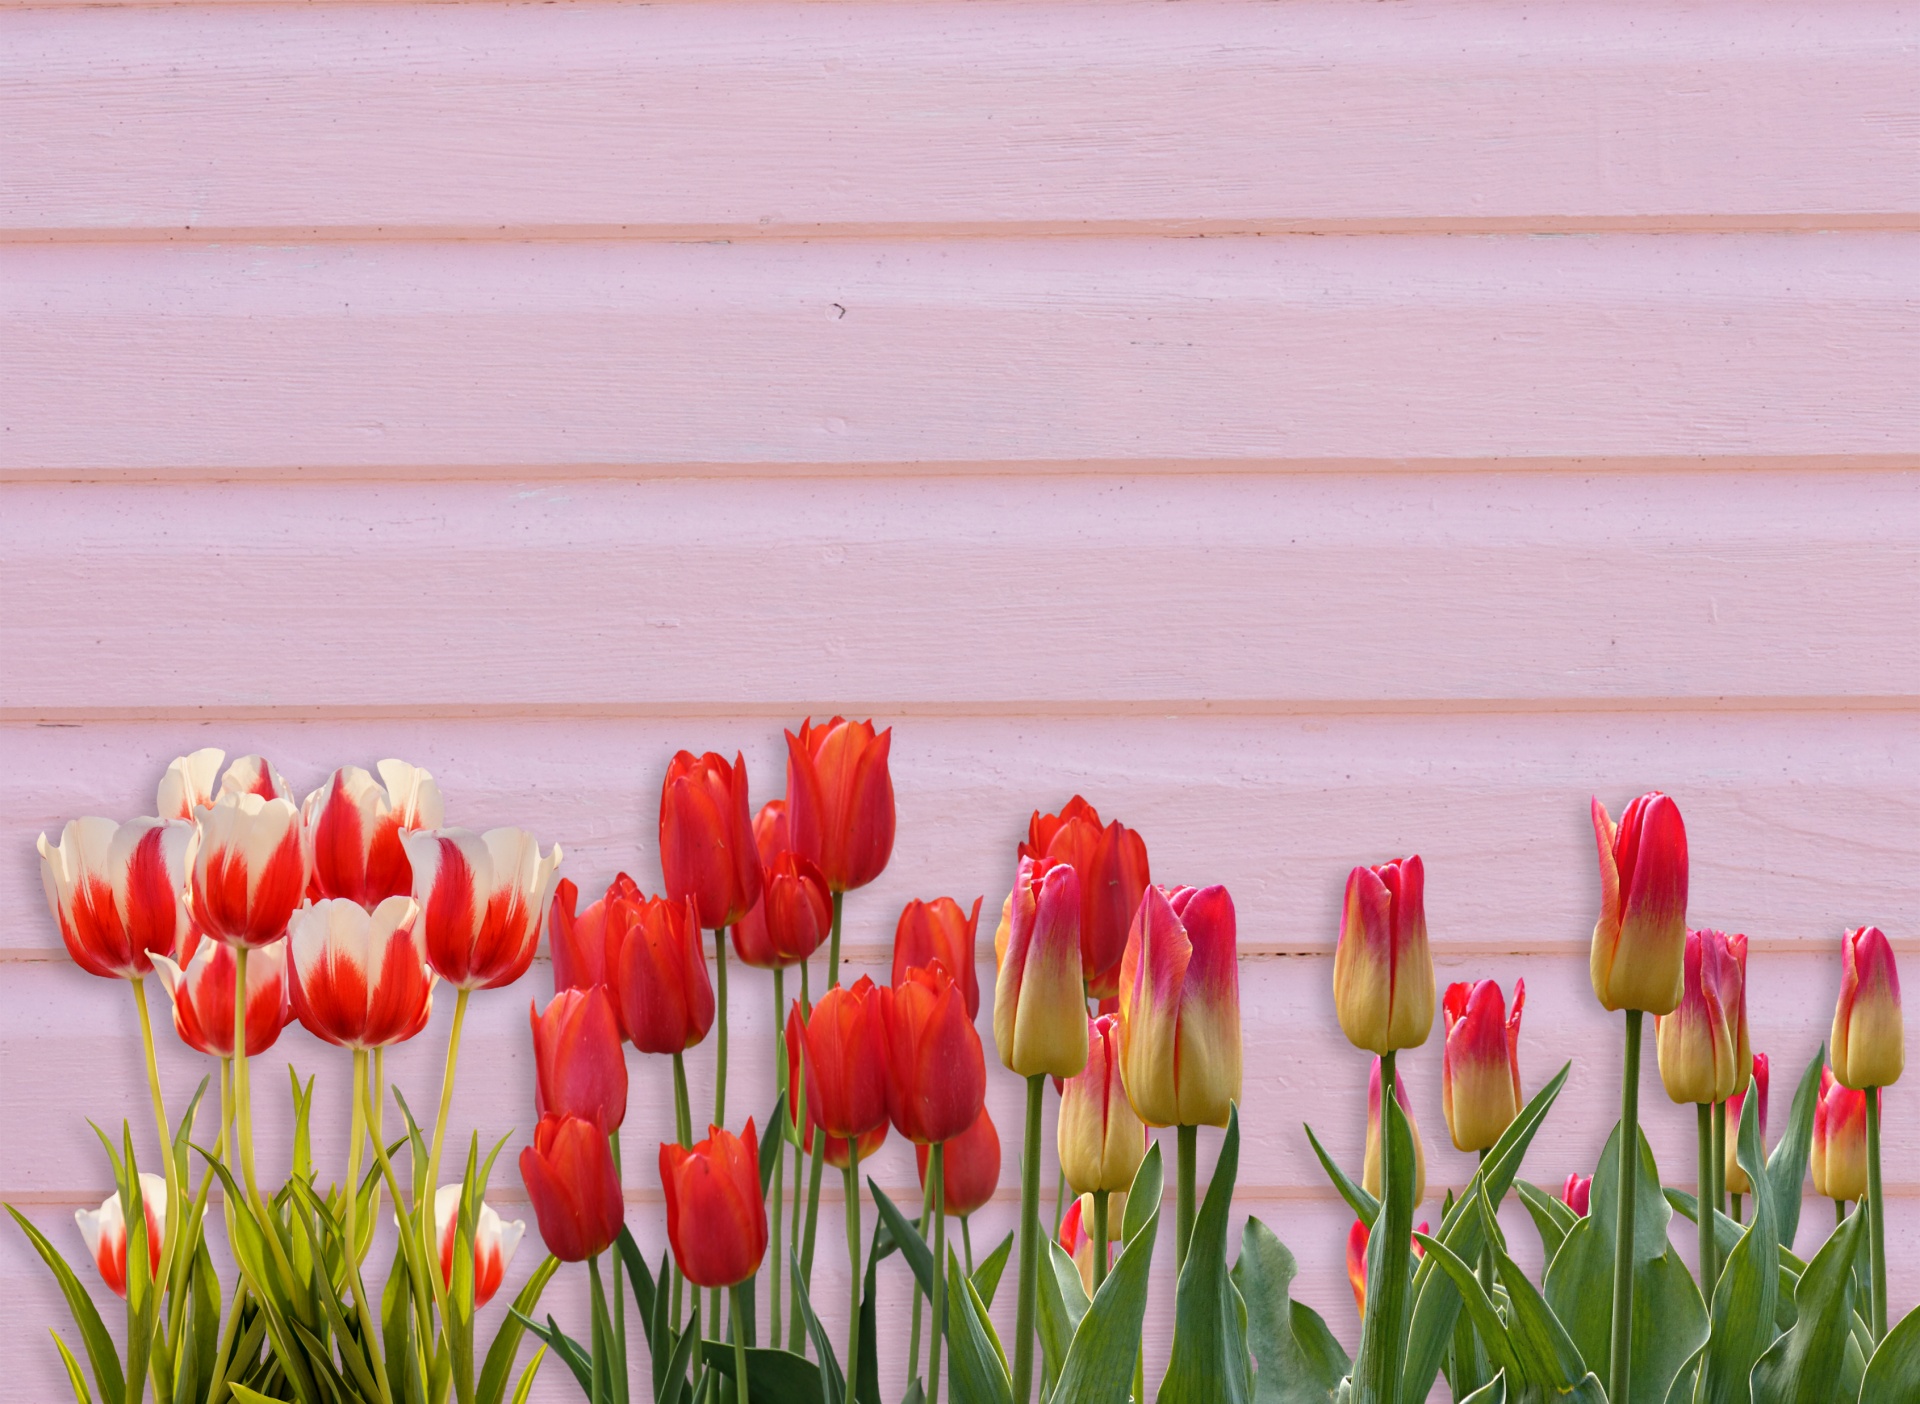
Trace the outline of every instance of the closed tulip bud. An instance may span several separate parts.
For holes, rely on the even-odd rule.
[[[1094,1292],[1094,1254],[1096,1250],[1092,1240],[1094,1209],[1090,1196],[1074,1199],[1062,1219],[1059,1236],[1061,1246],[1073,1260],[1079,1272],[1083,1288],[1090,1297]],[[1111,1203],[1109,1209],[1110,1223],[1113,1217]]]
[[[1841,1201],[1857,1201],[1866,1194],[1868,1185],[1867,1097],[1876,1093],[1847,1088],[1835,1079],[1830,1068],[1823,1067],[1819,1099],[1816,1103],[1811,1150],[1812,1181],[1817,1194]]]
[[[1147,1125],[1227,1125],[1231,1106],[1241,1098],[1242,1056],[1235,911],[1225,887],[1204,888],[1149,888],[1137,913],[1122,962],[1117,1030],[1121,1073],[1131,1105]]]
[[[1019,857],[1047,857],[1073,865],[1079,880],[1081,901],[1080,935],[1083,971],[1089,993],[1097,999],[1114,995],[1118,987],[1119,967],[1132,919],[1151,880],[1146,844],[1139,834],[1116,821],[1103,826],[1096,810],[1077,794],[1057,815],[1033,814],[1027,839],[1019,848]]]
[[[1852,929],[1844,939],[1842,984],[1829,1039],[1834,1076],[1841,1085],[1854,1089],[1887,1086],[1897,1082],[1904,1067],[1904,1030],[1898,976],[1892,948],[1885,934],[1877,926]]]
[[[774,856],[765,869],[760,901],[732,929],[733,948],[743,963],[766,969],[784,968],[808,959],[831,934],[832,897],[823,874],[814,863],[796,854],[784,851]]]
[[[722,928],[737,922],[760,898],[762,874],[748,801],[748,781],[742,755],[730,765],[717,752],[698,756],[680,750],[670,762],[662,789],[659,818],[661,862],[667,894],[677,900],[692,900],[703,928]]]
[[[883,871],[890,857],[895,833],[895,803],[889,768],[891,729],[876,734],[871,721],[855,723],[837,716],[821,727],[805,721],[797,734],[788,731],[787,818],[792,849],[815,862],[836,894],[867,885]]]
[[[1105,1015],[1088,1022],[1089,1054],[1085,1070],[1067,1081],[1062,1091],[1057,1129],[1058,1159],[1070,1187],[1077,1193],[1124,1191],[1129,1188],[1145,1154],[1148,1131],[1128,1100],[1120,1072],[1117,1015]]]
[[[166,956],[154,956],[155,968],[172,1001],[175,1030],[184,1043],[202,1053],[221,1058],[232,1057],[234,1040],[234,991],[237,966],[235,952],[224,943],[203,937],[194,941],[184,968]],[[287,943],[284,939],[251,952],[247,972],[246,1049],[248,1057],[256,1057],[272,1046],[293,1015],[289,999],[286,962]]]
[[[1747,991],[1748,937],[1743,934],[1729,934],[1724,937],[1731,964],[1730,992],[1726,995],[1729,1005],[1734,1045],[1734,1086],[1730,1095],[1744,1092],[1748,1084],[1753,1058],[1747,1012]]]
[[[888,1053],[878,992],[870,979],[864,976],[852,986],[833,986],[814,1006],[801,1032],[808,1120],[831,1135],[850,1139],[860,1136],[888,1120]]]
[[[1364,1222],[1356,1220],[1349,1232],[1346,1256],[1346,1265],[1350,1286],[1354,1294],[1359,1315],[1364,1319],[1367,1290],[1367,1253],[1370,1241],[1370,1230]],[[1416,1260],[1424,1256],[1424,1249],[1416,1238],[1411,1244],[1413,1256]],[[1414,1227],[1418,1234],[1430,1234],[1430,1223],[1423,1222]]]
[[[1683,995],[1688,879],[1688,852],[1684,824],[1676,804],[1661,792],[1650,792],[1630,802],[1616,826],[1597,797],[1592,802],[1592,816],[1599,856],[1601,883],[1601,911],[1592,938],[1590,973],[1596,996],[1606,1010],[1634,1009],[1661,1015],[1675,1011]]]
[[[120,1194],[116,1190],[94,1211],[76,1211],[75,1218],[88,1250],[106,1284],[116,1295],[124,1298],[127,1294],[129,1235]],[[160,1176],[143,1172],[139,1176],[143,1215],[145,1222],[150,1275],[157,1274],[164,1249],[164,1227],[168,1202],[165,1182]]]
[[[1435,984],[1424,911],[1424,867],[1417,854],[1375,867],[1356,866],[1348,878],[1333,975],[1336,1010],[1343,1032],[1355,1046],[1379,1054],[1424,1044],[1431,1030],[1435,1001]]]
[[[182,896],[194,832],[192,824],[146,818],[119,824],[104,818],[85,818],[67,822],[57,848],[42,833],[38,840],[43,888],[71,959],[85,971],[101,977],[137,979],[152,969],[152,956],[171,956],[188,941],[192,926]]]
[[[1568,1175],[1562,1189],[1560,1199],[1580,1217],[1585,1217],[1589,1214],[1592,1176],[1582,1176],[1575,1173]]]
[[[917,1144],[939,1143],[957,1137],[973,1125],[984,1105],[986,1073],[981,1039],[966,1011],[964,996],[940,961],[911,969],[897,985],[876,991],[886,1054],[888,1117],[899,1133]]]
[[[568,989],[582,989],[606,983],[607,918],[610,908],[621,899],[637,903],[643,899],[638,887],[627,874],[619,872],[603,897],[577,912],[578,888],[570,879],[559,879],[550,908],[547,930],[556,993]]]
[[[983,899],[977,897],[969,913],[952,898],[942,897],[930,902],[916,900],[906,903],[897,922],[893,948],[892,983],[899,984],[908,970],[941,962],[963,994],[969,1019],[977,1017],[980,998],[975,946],[978,919]]]
[[[189,857],[191,915],[204,932],[235,945],[262,947],[285,936],[291,916],[306,897],[309,870],[296,807],[286,798],[264,799],[254,792],[235,795],[224,794],[213,806],[196,811],[194,840]]]
[[[826,1135],[823,1145],[822,1156],[825,1165],[844,1172],[852,1163],[852,1149],[857,1143],[859,1159],[863,1165],[884,1144],[889,1133],[889,1123],[884,1122],[856,1138]],[[810,1123],[803,1136],[802,1148],[805,1155],[812,1156],[816,1135],[825,1135]]]
[[[1729,1133],[1726,1138],[1725,1165],[1725,1184],[1730,1194],[1746,1194],[1751,1192],[1751,1182],[1737,1160],[1737,1130],[1741,1119],[1746,1091],[1735,1093],[1726,1100]],[[1752,1054],[1749,1088],[1757,1098],[1756,1116],[1763,1155],[1765,1151],[1768,1121],[1770,1069],[1768,1056],[1763,1053]]]
[[[530,1005],[536,1076],[536,1115],[570,1117],[591,1121],[609,1135],[623,1123],[628,1091],[628,1075],[621,1038],[611,1003],[604,989],[596,986],[586,990],[567,990],[555,995],[544,1012],[535,1013]]]
[[[325,784],[308,795],[302,809],[302,825],[310,863],[309,896],[313,899],[348,898],[370,908],[390,896],[412,894],[412,868],[400,838],[401,832],[438,828],[443,821],[443,806],[437,786],[428,772],[397,759],[379,761],[380,783],[359,766],[337,769]]]
[[[1518,1114],[1523,1102],[1517,1054],[1517,1043],[1524,1002],[1524,980],[1515,981],[1512,1015],[1507,1016],[1500,988],[1494,980],[1450,984],[1442,1004],[1446,1027],[1442,1074],[1443,1109],[1455,1148],[1468,1152],[1490,1149]]]
[[[532,834],[518,828],[499,828],[480,834],[458,828],[435,832],[403,832],[401,838],[413,871],[413,895],[420,905],[428,959],[438,973],[457,989],[498,988],[515,982],[528,968],[537,949],[563,855],[558,843],[543,857]]]
[[[543,1241],[554,1257],[567,1262],[586,1261],[615,1242],[624,1221],[624,1202],[609,1140],[592,1122],[574,1118],[546,1117],[538,1122],[532,1143],[521,1151],[519,1166]]]
[[[1381,1066],[1377,1057],[1372,1066],[1369,1084],[1367,1132],[1365,1142],[1362,1183],[1366,1192],[1378,1198],[1382,1195],[1380,1171],[1381,1124]],[[1424,1145],[1409,1102],[1405,1077],[1397,1076],[1395,1082],[1395,1098],[1407,1122],[1414,1151],[1414,1190],[1413,1203],[1416,1207],[1424,1201],[1425,1183]]]
[[[620,1031],[641,1052],[661,1054],[679,1054],[703,1041],[715,1018],[715,999],[706,964],[697,914],[692,904],[651,896],[638,902],[622,900],[609,904],[606,929],[606,977]]]
[[[997,1188],[1001,1162],[1001,1143],[992,1120],[984,1105],[973,1125],[959,1135],[944,1142],[942,1194],[946,1213],[963,1217],[975,1212],[989,1202]],[[924,1193],[929,1160],[929,1147],[919,1144],[916,1154],[920,1183]]]
[[[1684,949],[1684,995],[1676,1009],[1656,1018],[1656,1044],[1662,1080],[1670,1098],[1677,1103],[1708,1104],[1725,1100],[1743,1079],[1736,1077],[1734,1005],[1739,996],[1739,975],[1725,936],[1716,930],[1688,931]]]
[[[236,759],[228,766],[214,795],[214,803],[253,795],[263,800],[280,799],[297,803],[295,795],[283,776],[260,755],[250,754]]]
[[[659,1172],[665,1194],[668,1235],[676,1262],[689,1282],[708,1288],[730,1287],[753,1276],[765,1255],[769,1237],[766,1210],[758,1173],[758,1142],[751,1118],[740,1138],[719,1127],[710,1128],[710,1137],[689,1149],[670,1143],[660,1145]]]
[[[1022,1077],[1044,1073],[1063,1078],[1075,1075],[1084,1067],[1087,1056],[1085,1002],[1078,933],[1080,905],[1077,877],[1072,866],[1044,859],[1021,859],[1011,900],[1009,934],[998,963],[993,1018],[997,1051],[1005,1066]]]
[[[382,901],[371,913],[347,899],[327,899],[297,912],[289,937],[289,992],[293,1012],[311,1033],[329,1043],[361,1051],[409,1040],[427,1026],[437,975],[426,965],[418,930],[418,906],[411,898],[395,896]]]
[[[215,802],[216,780],[226,753],[218,748],[205,748],[173,760],[160,781],[156,797],[156,812],[161,819],[191,821],[197,808],[210,806]]]
[[[526,1229],[523,1220],[503,1223],[497,1211],[483,1200],[473,1225],[473,1306],[476,1310],[486,1305],[498,1290]],[[462,1187],[459,1183],[439,1186],[434,1200],[441,1276],[446,1291],[452,1289],[455,1252]]]

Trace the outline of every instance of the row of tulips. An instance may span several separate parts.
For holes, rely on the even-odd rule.
[[[1591,967],[1600,1004],[1626,1013],[1623,1116],[1600,1166],[1549,1196],[1517,1175],[1568,1071],[1527,1097],[1516,1052],[1526,989],[1479,979],[1436,992],[1418,856],[1350,873],[1334,966],[1334,1007],[1348,1040],[1373,1055],[1365,1159],[1357,1181],[1311,1142],[1357,1216],[1347,1250],[1362,1336],[1351,1360],[1316,1313],[1289,1298],[1292,1256],[1253,1218],[1231,1265],[1226,1222],[1238,1164],[1241,1051],[1235,912],[1225,888],[1154,885],[1144,838],[1079,799],[1030,821],[994,938],[991,1034],[998,1061],[1026,1083],[1018,1234],[976,1259],[969,1220],[999,1183],[1001,1136],[988,1114],[975,944],[983,900],[910,902],[898,918],[888,983],[841,979],[844,898],[884,871],[895,836],[888,732],[838,718],[787,734],[786,794],[753,809],[744,760],[679,752],[659,797],[660,895],[620,874],[590,906],[523,830],[447,830],[433,778],[400,762],[339,770],[301,804],[262,759],[199,751],[168,768],[152,819],[75,821],[41,852],[49,902],[77,964],[130,983],[141,1018],[163,1174],[140,1171],[129,1129],[109,1149],[119,1190],[79,1224],[106,1282],[127,1300],[123,1349],[53,1245],[16,1213],[72,1305],[88,1370],[56,1334],[77,1398],[203,1400],[521,1401],[550,1354],[597,1404],[650,1388],[655,1401],[879,1400],[876,1334],[882,1263],[897,1253],[914,1283],[906,1400],[1146,1401],[1140,1338],[1164,1181],[1156,1128],[1175,1128],[1175,1333],[1157,1397],[1416,1402],[1443,1371],[1456,1398],[1887,1400],[1920,1397],[1920,1314],[1888,1330],[1877,1091],[1900,1075],[1904,1040],[1891,945],[1874,927],[1849,933],[1830,1052],[1803,1077],[1785,1136],[1765,1155],[1768,1061],[1748,1045],[1745,937],[1686,929],[1686,831],[1670,798],[1644,795],[1616,823],[1594,803],[1603,896]],[[484,1201],[494,1158],[470,1137],[459,1175],[441,1183],[448,1119],[469,996],[523,976],[545,930],[555,994],[530,1010],[536,1106],[518,1168],[547,1252],[480,1351],[474,1328],[524,1233]],[[268,1195],[255,1174],[248,1067],[294,1018],[348,1053],[351,1123],[344,1177],[317,1172],[307,1146],[312,1084],[295,1079],[290,1178]],[[649,1265],[627,1224],[621,1170],[630,1045],[672,1062],[675,1122],[657,1150],[670,1255]],[[1433,1226],[1413,1221],[1426,1176],[1398,1054],[1424,1043],[1443,1013],[1442,1110],[1454,1146],[1481,1155],[1480,1169]],[[775,1107],[728,1121],[728,953],[773,975]],[[1699,1110],[1699,1195],[1663,1190],[1638,1125],[1639,1048],[1646,1011],[1668,1095]],[[183,1042],[217,1060],[219,1119],[168,1116],[155,1061],[143,977],[158,971]],[[440,979],[457,992],[437,1115],[423,1124],[385,1076],[383,1051],[424,1029]],[[841,1174],[850,1285],[843,1356],[811,1301],[823,1168]],[[1790,1253],[1808,1161],[1817,1192],[1862,1204],[1810,1264]],[[923,1198],[916,1217],[860,1174],[891,1130],[915,1145]],[[1494,1211],[1511,1191],[1536,1222],[1548,1266],[1535,1287],[1508,1256]],[[585,1341],[537,1307],[561,1263],[585,1263],[591,1296]],[[697,1141],[684,1055],[712,1038],[715,1107]],[[1048,1082],[1058,1098],[1054,1231],[1041,1226],[1040,1156]],[[223,1292],[203,1232],[215,1180],[238,1279]],[[988,1313],[1017,1238],[1015,1336],[1003,1346]],[[370,1291],[365,1267],[387,1199],[400,1228],[383,1284]],[[1663,1246],[1674,1207],[1699,1226],[1698,1281]],[[1203,1203],[1196,1156],[1201,1125],[1226,1131]],[[753,1287],[766,1267],[770,1313],[760,1345]]]

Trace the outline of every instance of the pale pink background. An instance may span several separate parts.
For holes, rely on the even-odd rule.
[[[1304,1146],[1303,1118],[1355,1164],[1366,1063],[1338,1039],[1327,984],[1345,867],[1422,851],[1441,977],[1528,977],[1522,1056],[1530,1086],[1571,1056],[1576,1073],[1528,1169],[1541,1184],[1590,1167],[1617,1105],[1616,1030],[1588,992],[1584,956],[1598,891],[1585,803],[1665,787],[1690,821],[1694,920],[1751,934],[1754,1042],[1777,1059],[1776,1120],[1830,1019],[1842,927],[1879,921],[1911,961],[1920,929],[1920,494],[1920,17],[1902,3],[990,3],[67,5],[0,10],[0,541],[0,1191],[77,1252],[70,1216],[108,1183],[86,1120],[146,1122],[127,994],[66,964],[41,898],[31,840],[73,815],[142,813],[167,759],[201,744],[267,752],[303,791],[335,765],[403,755],[439,776],[453,822],[530,824],[589,888],[624,866],[651,885],[653,796],[673,749],[743,748],[760,796],[779,788],[781,724],[846,709],[894,723],[901,840],[886,876],[848,903],[853,964],[878,970],[900,902],[944,892],[998,906],[1025,814],[1079,792],[1145,831],[1161,879],[1229,884],[1240,906],[1248,1068],[1241,1206],[1271,1222],[1302,1259],[1300,1295],[1356,1335],[1340,1257],[1347,1220]],[[547,976],[477,1001],[457,1121],[493,1135],[532,1121],[524,1010]],[[65,1315],[18,1234],[0,1230],[0,1400],[51,1400],[65,1391],[44,1329]],[[1920,1298],[1920,1138],[1903,1089],[1888,1097],[1894,1307]],[[259,1071],[263,1122],[279,1124],[285,1060],[321,1075],[319,1158],[340,1159],[342,1057],[293,1029]],[[642,1240],[661,1240],[647,1145],[667,1124],[664,1067],[635,1057],[629,1192]],[[736,1108],[769,1103],[766,981],[737,978]],[[1409,1056],[1436,1199],[1470,1168],[1445,1142],[1435,1044]],[[1644,1105],[1667,1179],[1691,1184],[1692,1113],[1667,1104],[1649,1067]],[[982,1249],[1011,1222],[1018,1084],[999,1076],[990,1095],[1010,1148],[1001,1200],[980,1216]],[[446,1010],[396,1065],[416,1104],[432,1099]],[[841,1238],[827,1219],[819,1295],[837,1320]],[[206,1068],[172,1044],[162,1058],[176,1100]],[[901,1363],[903,1287],[882,1336],[891,1396]],[[1164,1351],[1171,1282],[1161,1271],[1150,1350]],[[890,1145],[876,1173],[905,1193],[912,1163]],[[549,1299],[579,1323],[577,1271]],[[495,1198],[527,1213],[510,1168]],[[541,1398],[573,1395],[550,1365]]]

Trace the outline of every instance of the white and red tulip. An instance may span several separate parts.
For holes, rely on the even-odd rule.
[[[308,1030],[327,1042],[353,1049],[371,1049],[405,1041],[423,1030],[429,1018],[436,975],[426,964],[418,931],[420,909],[410,897],[389,897],[370,913],[349,899],[326,899],[297,913],[290,934],[290,997],[294,1013]]]
[[[297,808],[290,799],[249,794],[225,795],[213,805],[195,811],[195,840],[189,861],[191,913],[201,930],[221,940],[252,948],[270,944],[286,934],[289,920],[306,895],[308,873]]]
[[[75,1218],[88,1250],[108,1287],[118,1296],[126,1296],[129,1236],[120,1194],[116,1190],[94,1211],[76,1211]],[[158,1272],[164,1248],[164,1227],[168,1202],[165,1182],[159,1175],[142,1172],[139,1177],[150,1273]]]
[[[303,832],[311,863],[309,894],[312,899],[349,898],[370,909],[389,896],[412,894],[412,868],[400,839],[401,832],[437,828],[443,820],[443,805],[437,786],[429,772],[402,761],[390,759],[378,763],[380,782],[360,767],[342,767],[306,798],[302,812]]]
[[[503,1222],[495,1209],[483,1199],[474,1223],[473,1305],[476,1310],[484,1306],[497,1292],[525,1231],[525,1221]],[[441,1275],[446,1288],[451,1291],[462,1186],[456,1183],[439,1186],[435,1196],[435,1216]]]
[[[402,832],[401,840],[413,869],[413,895],[420,905],[427,957],[436,971],[458,989],[494,988],[510,984],[527,971],[538,945],[553,894],[562,853],[557,844],[543,857],[533,836],[520,828],[499,828],[480,834],[456,828],[437,832]]]
[[[220,1058],[232,1057],[234,1040],[234,988],[237,962],[233,949],[222,942],[198,936],[188,943],[191,952],[184,966],[166,956],[154,956],[155,968],[172,1001],[176,1032],[187,1045],[203,1053]],[[287,989],[287,942],[283,939],[251,951],[247,974],[246,1053],[253,1058],[270,1048],[293,1017]]]
[[[150,971],[152,955],[172,955],[188,937],[191,925],[182,897],[194,834],[192,824],[143,817],[120,825],[109,819],[89,817],[67,822],[57,848],[42,834],[38,841],[44,890],[70,956],[84,970],[103,977],[135,979]]]

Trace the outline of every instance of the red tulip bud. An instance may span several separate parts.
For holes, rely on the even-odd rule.
[[[690,1283],[709,1288],[730,1287],[754,1275],[766,1252],[769,1237],[767,1217],[758,1174],[758,1142],[751,1118],[741,1138],[715,1126],[707,1139],[689,1149],[673,1144],[661,1144],[658,1165],[665,1195],[668,1235],[676,1262]]]

